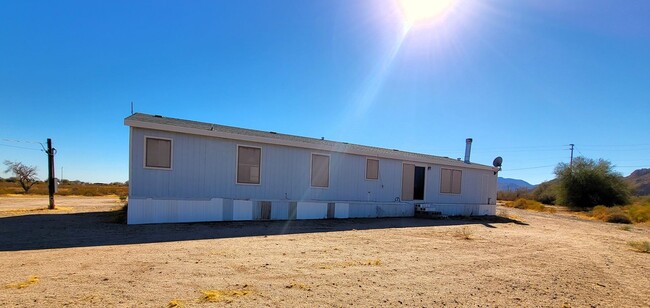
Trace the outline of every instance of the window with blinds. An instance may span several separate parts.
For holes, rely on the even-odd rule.
[[[461,194],[461,184],[462,172],[461,170],[441,168],[441,177],[440,192],[442,193]]]
[[[171,169],[172,145],[172,141],[168,139],[145,137],[145,167],[152,168]]]
[[[379,160],[377,159],[372,159],[368,158],[367,160],[366,169],[366,179],[373,180],[377,180],[379,177]]]
[[[330,157],[326,155],[312,154],[311,167],[311,187],[329,187],[329,169]]]
[[[261,156],[261,148],[242,146],[238,146],[237,159],[237,183],[246,184],[260,184]]]

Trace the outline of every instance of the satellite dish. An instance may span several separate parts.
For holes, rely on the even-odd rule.
[[[503,160],[502,157],[499,156],[495,158],[493,162],[493,166],[496,167],[500,168],[502,165]]]

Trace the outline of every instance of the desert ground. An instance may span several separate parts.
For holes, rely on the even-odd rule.
[[[149,306],[153,307],[226,305],[233,306],[468,306],[491,307],[533,306],[550,307],[650,307],[650,254],[637,252],[627,245],[628,240],[650,240],[650,226],[636,224],[627,230],[619,225],[581,219],[570,215],[541,213],[499,207],[497,217],[489,219],[422,219],[412,218],[300,221],[232,222],[128,226],[115,222],[119,200],[115,197],[57,197],[58,210],[43,210],[47,205],[47,197],[0,197],[0,306]]]

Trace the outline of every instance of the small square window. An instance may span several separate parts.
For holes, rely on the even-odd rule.
[[[169,139],[165,139],[145,137],[145,167],[154,168],[171,169],[172,145],[172,141]]]

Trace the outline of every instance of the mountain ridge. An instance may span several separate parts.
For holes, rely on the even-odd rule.
[[[497,186],[497,190],[502,191],[514,191],[521,188],[530,189],[531,189],[537,186],[533,185],[523,180],[519,179],[508,178],[498,177]]]
[[[650,168],[643,168],[635,170],[629,175],[624,179],[634,188],[634,194],[639,196],[644,195],[650,195]]]

